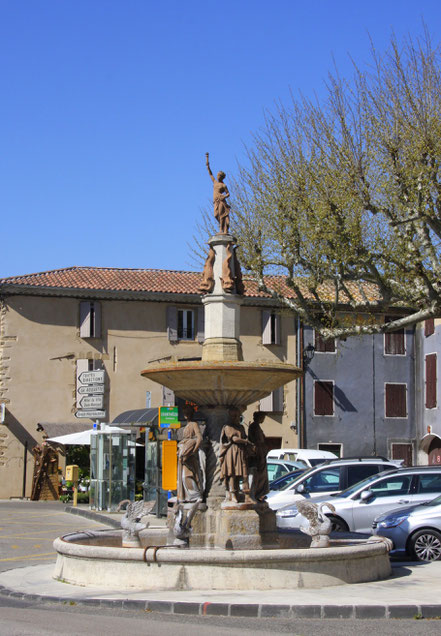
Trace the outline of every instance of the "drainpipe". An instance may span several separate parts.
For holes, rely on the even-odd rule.
[[[305,430],[305,383],[304,374],[302,374],[298,380],[297,385],[296,411],[297,410],[296,418],[298,426],[298,430],[299,448],[305,448],[306,439]],[[297,319],[297,366],[304,370],[303,358],[304,342],[304,334],[303,325],[299,316]]]
[[[376,378],[375,355],[375,334],[372,334],[372,366],[373,388],[373,392],[372,397],[373,403],[372,408],[373,406],[373,455],[376,456],[377,454],[376,426]]]

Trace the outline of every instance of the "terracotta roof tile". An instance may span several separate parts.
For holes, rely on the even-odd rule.
[[[32,288],[88,290],[165,293],[180,294],[199,294],[198,289],[201,279],[201,273],[197,272],[151,269],[133,269],[86,267],[79,267],[78,266],[19,276],[0,279],[0,285],[12,285],[20,287]],[[288,297],[293,297],[293,292],[286,284],[284,276],[267,276],[266,281],[268,286],[278,290]],[[245,296],[265,298],[269,296],[259,290],[256,281],[249,276],[244,276]],[[333,299],[333,287],[329,282],[319,286],[318,292],[322,299]],[[374,300],[376,296],[374,286],[364,284],[364,290],[369,300]],[[357,286],[352,285],[352,292],[359,303],[363,302],[363,298]],[[308,290],[303,280],[300,285],[305,296],[312,299],[313,295]],[[341,297],[343,303],[348,299]]]

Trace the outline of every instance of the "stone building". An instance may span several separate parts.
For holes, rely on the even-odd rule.
[[[50,429],[52,435],[91,427],[93,420],[111,422],[123,411],[174,404],[174,396],[166,388],[141,377],[140,372],[153,362],[163,360],[192,360],[200,358],[204,333],[203,307],[198,289],[201,278],[200,273],[176,271],[73,267],[0,280],[0,402],[3,406],[0,427],[0,499],[30,494],[33,465],[32,449],[42,441],[42,428]],[[274,301],[260,293],[253,281],[245,281],[246,289],[242,304],[240,329],[244,359],[251,361],[279,361],[296,362],[296,321],[294,315],[276,312]],[[299,443],[295,431],[296,411],[296,383],[292,382],[258,404],[251,406],[244,415],[247,423],[256,407],[267,412],[264,428],[271,447],[295,447]],[[91,377],[103,380],[95,385],[93,396],[86,386]]]

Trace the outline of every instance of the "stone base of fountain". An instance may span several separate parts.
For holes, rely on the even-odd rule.
[[[162,590],[253,590],[304,588],[314,588],[379,580],[386,578],[392,573],[388,554],[389,545],[378,538],[366,540],[331,540],[330,548],[299,548],[244,550],[177,548],[173,546],[134,548],[121,548],[121,532],[113,530],[74,533],[55,540],[54,547],[58,554],[54,575],[54,579],[80,586],[99,586],[104,589],[116,588],[129,591]],[[152,535],[153,528],[148,534],[143,533],[142,540]]]

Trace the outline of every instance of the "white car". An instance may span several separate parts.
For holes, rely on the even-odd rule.
[[[395,465],[385,458],[370,458],[342,459],[320,464],[302,473],[299,477],[282,489],[269,492],[266,496],[267,502],[271,509],[276,510],[288,505],[293,504],[300,499],[315,496],[335,494],[372,475],[388,469],[396,469]]]
[[[276,459],[280,460],[301,461],[309,467],[315,466],[328,460],[339,459],[333,452],[314,449],[284,448],[282,449],[274,449],[268,452],[267,457],[267,461]]]
[[[424,467],[419,466],[408,468],[396,469],[372,476],[336,495],[331,495],[311,497],[310,502],[319,503],[329,502],[334,506],[335,512],[324,509],[325,514],[331,518],[333,523],[333,530],[357,532],[369,534],[373,532],[373,521],[380,515],[393,510],[397,513],[400,508],[407,511],[409,506],[433,499],[435,495],[441,494],[441,468],[436,466]],[[279,529],[297,529],[304,519],[295,504],[279,509],[276,514],[276,521]]]

